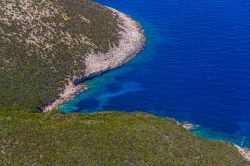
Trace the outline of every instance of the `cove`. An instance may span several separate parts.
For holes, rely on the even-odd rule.
[[[93,79],[84,82],[88,85],[89,90],[79,95],[59,108],[66,113],[75,112],[91,113],[106,110],[125,111],[123,112],[141,111],[164,117],[171,117],[176,119],[181,122],[187,121],[200,126],[193,133],[209,139],[222,139],[239,145],[243,147],[250,147],[250,25],[250,3],[242,0],[202,0],[198,1],[184,0],[157,0],[153,1],[139,0],[135,1],[131,0],[123,1],[99,0],[98,2],[119,10],[129,15],[140,23],[144,29],[147,39],[145,50],[134,59],[120,68],[113,70]]]

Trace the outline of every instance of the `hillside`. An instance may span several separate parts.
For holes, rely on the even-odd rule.
[[[0,99],[0,165],[142,165],[242,165],[250,165],[240,154],[235,146],[221,141],[209,141],[193,135],[171,119],[162,118],[143,113],[125,113],[107,112],[91,114],[64,114],[56,110],[55,108],[71,99],[78,93],[87,89],[86,85],[78,84],[87,79],[119,66],[127,62],[143,49],[145,41],[143,30],[139,24],[128,16],[116,10],[88,0],[24,0],[20,1],[12,0],[2,0],[0,4]],[[40,114],[37,110],[44,111]],[[244,153],[250,153],[242,149]]]
[[[235,147],[221,141],[209,141],[199,137],[195,136],[177,124],[174,120],[162,118],[143,113],[123,113],[107,112],[88,115],[80,114],[71,114],[63,115],[62,113],[52,112],[48,114],[30,113],[19,111],[12,111],[2,110],[0,113],[0,162],[3,165],[98,165],[181,165],[189,166],[198,165],[211,165],[217,166],[227,165],[238,166],[250,165],[237,151]]]
[[[122,37],[122,33],[128,28],[119,17],[119,13],[115,11],[88,0],[41,0],[43,1],[29,0],[18,1],[14,0],[6,0],[0,2],[0,51],[0,107],[24,108],[33,110],[38,107],[43,106],[53,102],[65,90],[65,85],[74,83],[77,78],[83,78],[86,74],[91,74],[91,71],[87,71],[86,66],[92,62],[97,63],[99,57],[95,55],[102,55],[119,46]],[[122,63],[110,60],[114,64]],[[105,58],[100,56],[101,60]]]

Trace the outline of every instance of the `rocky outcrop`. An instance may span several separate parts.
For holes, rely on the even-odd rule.
[[[193,130],[194,128],[193,124],[186,122],[181,126],[184,128],[188,130]]]
[[[180,125],[187,130],[189,130],[189,131],[198,129],[200,126],[199,125],[195,125],[186,121],[186,123],[185,121],[182,125],[181,123]]]

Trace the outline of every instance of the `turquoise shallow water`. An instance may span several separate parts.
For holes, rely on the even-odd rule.
[[[145,30],[147,38],[146,49],[133,60],[120,68],[109,72],[86,82],[89,87],[88,91],[81,94],[60,108],[65,112],[78,112],[89,113],[104,110],[117,110],[126,112],[137,111],[142,111],[164,117],[168,116],[176,119],[181,122],[187,121],[201,126],[192,133],[211,139],[223,139],[245,147],[250,147],[250,27],[250,2],[243,0],[202,0],[198,1],[184,0],[159,0],[151,1],[141,0],[133,1],[131,0],[123,1],[99,0],[99,2],[125,12],[140,22]]]

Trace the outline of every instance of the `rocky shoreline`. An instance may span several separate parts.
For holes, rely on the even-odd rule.
[[[250,161],[250,149],[240,147],[240,146],[234,144],[234,145],[237,149],[240,154],[247,160]],[[181,123],[180,124],[177,120],[177,124],[181,126],[185,129],[189,131],[191,131],[196,129],[200,126],[198,125],[193,125],[193,124],[186,121],[187,122]]]
[[[235,146],[238,150],[241,155],[247,160],[250,161],[250,149],[242,148],[239,146],[235,145]]]
[[[85,80],[99,75],[107,71],[118,67],[126,63],[134,57],[141,51],[143,50],[145,43],[146,39],[145,38],[144,33],[139,23],[135,21],[127,15],[120,12],[112,8],[108,7],[106,8],[110,9],[116,15],[118,16],[119,26],[121,29],[120,34],[120,40],[118,46],[110,49],[107,53],[90,54],[89,53],[85,59],[85,74],[79,77],[74,77],[72,81],[69,81],[68,85],[66,85],[64,90],[55,101],[41,108],[42,112],[48,112],[59,107],[61,105],[69,101],[81,92],[87,90],[87,85],[80,84]]]
[[[58,99],[57,99],[52,103],[42,108],[42,112],[48,112],[52,110],[69,101],[77,95],[82,92],[86,90],[87,90],[87,86],[82,84],[76,85],[72,82],[69,82],[69,84],[65,86],[64,92],[60,94]]]

